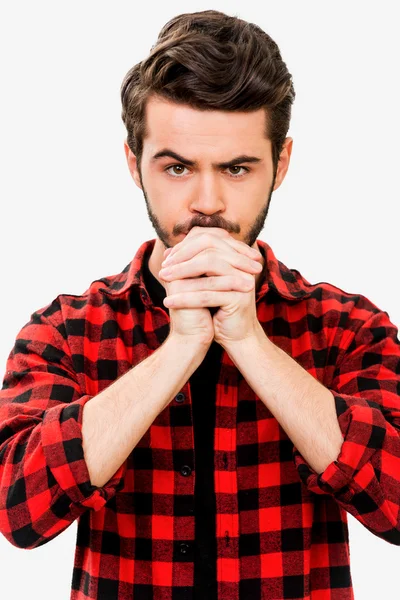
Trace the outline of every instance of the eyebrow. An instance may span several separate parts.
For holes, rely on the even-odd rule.
[[[164,157],[170,157],[175,159],[183,164],[190,166],[198,166],[197,162],[183,157],[178,154],[169,148],[165,148],[158,152],[152,157],[151,162],[154,162],[158,159]],[[235,165],[239,163],[257,163],[262,162],[262,159],[258,157],[246,155],[240,155],[226,162],[216,163],[211,164],[213,167],[222,168],[228,168]]]

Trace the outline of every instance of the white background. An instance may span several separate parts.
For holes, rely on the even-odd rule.
[[[289,134],[294,140],[290,166],[283,184],[273,194],[266,225],[260,236],[271,245],[277,257],[290,268],[297,268],[310,282],[327,281],[350,293],[362,293],[388,314],[397,327],[400,322],[398,263],[399,185],[399,42],[397,2],[320,1],[186,3],[173,0],[167,3],[71,1],[67,3],[38,1],[3,3],[0,16],[1,102],[0,254],[1,318],[0,359],[1,378],[17,332],[29,320],[31,313],[62,293],[81,294],[93,280],[122,271],[144,240],[156,237],[147,216],[143,195],[130,176],[123,149],[125,129],[121,120],[119,89],[126,71],[147,55],[163,24],[177,14],[213,8],[258,24],[277,42],[293,79],[296,95]],[[77,528],[75,523],[50,543],[31,551],[23,551],[0,539],[0,598],[69,599]],[[400,597],[398,575],[400,548],[375,537],[349,514],[352,577],[356,600]]]

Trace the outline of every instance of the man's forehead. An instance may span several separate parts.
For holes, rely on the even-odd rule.
[[[263,157],[271,151],[271,141],[265,137],[265,114],[263,110],[251,113],[220,111],[201,111],[185,105],[158,98],[149,98],[147,106],[146,121],[146,137],[144,141],[144,153],[154,165],[167,155],[166,150],[171,150],[169,157],[190,166],[196,166],[200,163],[212,161],[213,165],[221,169],[228,163],[246,162],[245,158],[236,162],[232,160],[241,157],[251,157],[247,162],[262,162]]]
[[[194,108],[186,104],[180,104],[167,100],[151,97],[148,101],[146,107],[146,123],[149,137],[162,136],[158,143],[163,144],[172,136],[193,135],[200,137],[226,136],[230,139],[240,136],[260,138],[264,136],[266,115],[264,109],[247,112],[243,111],[205,110]]]

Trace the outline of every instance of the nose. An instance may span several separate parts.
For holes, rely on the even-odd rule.
[[[225,205],[223,200],[223,196],[220,181],[218,181],[220,174],[210,173],[205,173],[198,176],[195,188],[193,191],[193,201],[191,205],[192,209],[204,214],[213,214],[224,209]],[[209,226],[205,224],[204,226]]]

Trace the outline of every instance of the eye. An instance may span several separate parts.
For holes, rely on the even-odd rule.
[[[250,170],[249,168],[242,166],[238,165],[234,165],[234,166],[228,168],[233,169],[243,169],[246,171],[244,172],[249,172]],[[233,175],[234,178],[237,178],[243,176],[243,172],[241,175]]]
[[[177,167],[185,169],[187,168],[184,165],[179,163],[175,163],[175,164],[169,166],[164,169],[169,175],[176,178],[180,178],[182,174],[183,173],[176,175],[178,174],[172,175],[169,169],[173,169]],[[233,166],[227,168],[230,169],[244,169],[245,173],[250,172],[250,168],[249,168],[242,166],[237,165],[233,165]],[[237,179],[244,176],[244,173],[243,173],[239,175],[234,175],[230,174],[229,176]]]
[[[178,167],[181,168],[185,169],[186,167],[184,165],[180,164],[175,164],[171,165],[165,169],[166,172],[173,177],[178,177],[181,175],[171,175],[173,174],[169,172],[170,169]]]

